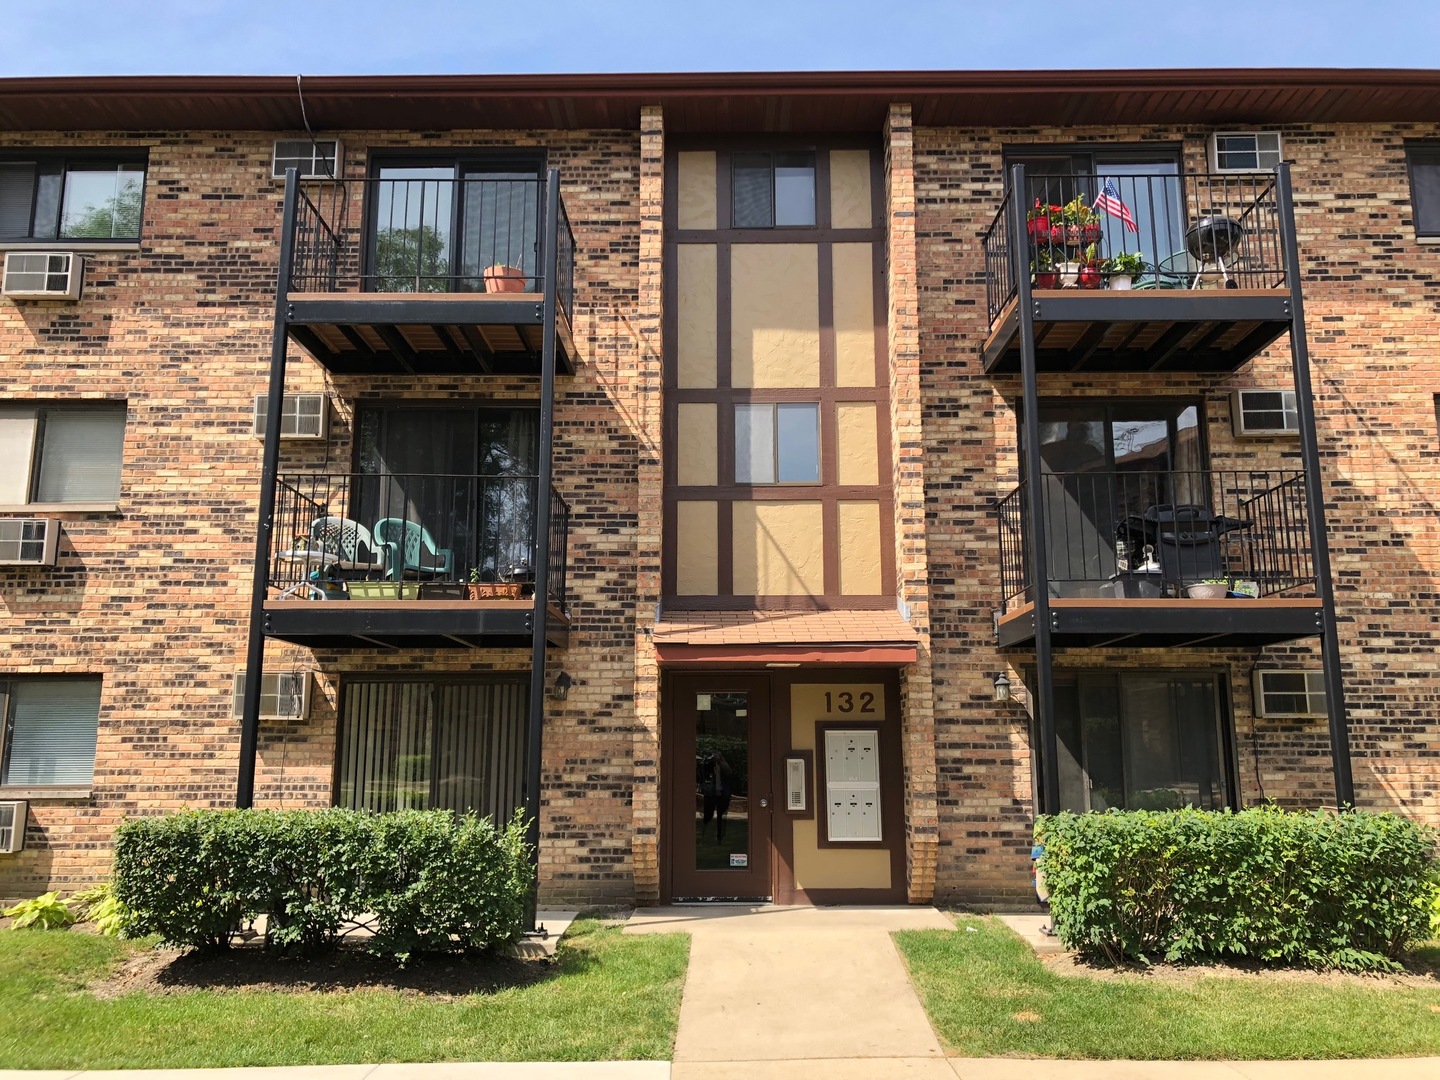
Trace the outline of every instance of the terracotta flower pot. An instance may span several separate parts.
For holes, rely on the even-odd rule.
[[[484,583],[471,583],[467,585],[468,597],[472,600],[495,599],[520,599],[521,586],[517,583],[503,583],[488,582]]]
[[[484,272],[485,289],[486,293],[522,293],[526,291],[527,277],[523,269],[498,264],[494,264]]]

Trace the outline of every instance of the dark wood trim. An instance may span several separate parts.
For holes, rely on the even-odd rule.
[[[764,139],[683,139],[667,141],[664,256],[663,381],[665,396],[662,436],[667,449],[677,446],[679,403],[715,403],[717,485],[680,487],[673,453],[663,454],[662,539],[662,595],[665,605],[681,610],[810,609],[877,608],[893,604],[896,571],[893,469],[886,319],[884,186],[882,150],[873,139]],[[819,386],[806,388],[735,388],[731,366],[733,303],[731,252],[733,243],[813,243],[817,251],[819,346]],[[772,597],[734,596],[734,501],[820,502],[822,506],[823,595]],[[753,402],[816,402],[820,405],[821,483],[801,485],[734,485],[734,404]],[[815,151],[816,228],[731,229],[731,154],[743,148]],[[872,276],[875,322],[875,385],[867,387],[837,387],[832,244],[838,242],[871,244],[873,253]],[[716,247],[716,387],[679,388],[674,356],[678,334],[678,250],[681,243],[702,243]],[[677,501],[714,501],[717,505],[717,595],[710,598],[677,596],[676,505]],[[872,501],[880,504],[881,591],[871,596],[851,596],[840,593],[839,501]],[[849,488],[838,486],[838,404],[869,401],[876,406],[877,485]],[[863,149],[870,153],[872,223],[869,229],[831,229],[830,150]],[[689,149],[715,153],[716,229],[678,230],[678,154]]]
[[[894,644],[730,645],[656,644],[657,657],[662,666],[668,667],[776,664],[799,663],[825,665],[857,665],[899,667],[915,663],[917,659],[918,644]]]

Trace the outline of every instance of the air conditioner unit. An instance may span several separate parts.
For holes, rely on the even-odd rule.
[[[16,854],[24,848],[26,827],[28,815],[28,804],[25,800],[0,801],[0,854]]]
[[[1236,436],[1281,436],[1298,434],[1299,426],[1298,411],[1295,390],[1240,389],[1233,392],[1231,406],[1232,428]]]
[[[260,704],[260,719],[303,720],[308,714],[308,698],[310,679],[309,672],[268,672],[263,674]],[[234,674],[232,709],[234,718],[242,717],[246,679],[245,672]]]
[[[327,433],[327,396],[323,394],[283,395],[280,434],[281,439],[323,439]],[[268,394],[256,394],[253,417],[253,434],[263,438],[267,429]]]
[[[82,289],[84,257],[73,252],[40,251],[12,251],[6,253],[0,294],[18,300],[78,300]]]
[[[0,518],[0,565],[25,565],[52,566],[56,564],[60,522],[54,519],[34,518]]]
[[[333,179],[339,177],[343,162],[343,148],[340,141],[332,139],[313,140],[309,138],[288,140],[277,140],[274,144],[272,174],[275,179],[284,179],[287,168],[297,168],[300,179]]]
[[[1297,717],[1322,717],[1328,715],[1327,701],[1323,671],[1295,669],[1259,669],[1254,672],[1254,712],[1257,717],[1272,718]]]
[[[1208,139],[1210,166],[1215,173],[1247,173],[1270,172],[1282,161],[1280,133],[1276,132],[1230,132],[1213,132]]]

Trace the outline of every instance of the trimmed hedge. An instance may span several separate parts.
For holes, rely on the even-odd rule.
[[[1209,958],[1244,957],[1274,964],[1365,970],[1391,969],[1407,946],[1429,934],[1427,900],[1435,872],[1434,836],[1428,829],[1393,814],[1296,812],[1264,807],[1240,811],[1114,811],[1079,815],[1068,813],[1038,819],[1036,831],[1055,930],[1064,944],[1090,959],[1188,962]]]
[[[157,934],[168,944],[209,949],[226,948],[245,924],[265,914],[268,946],[306,951],[330,948],[365,915],[374,935],[370,945],[377,951],[403,957],[414,952],[485,949],[519,938],[531,874],[521,814],[501,831],[487,818],[436,811],[406,811],[383,815],[335,808],[320,811],[202,810],[126,821],[116,830],[114,892],[132,913],[126,929],[132,935]]]

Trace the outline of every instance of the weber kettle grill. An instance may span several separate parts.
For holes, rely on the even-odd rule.
[[[1238,288],[1238,283],[1231,276],[1227,261],[1234,265],[1236,251],[1244,241],[1245,231],[1242,225],[1233,218],[1218,215],[1199,218],[1186,232],[1186,248],[1197,264],[1190,288],[1197,288],[1201,277],[1211,265],[1218,267],[1226,288]]]

